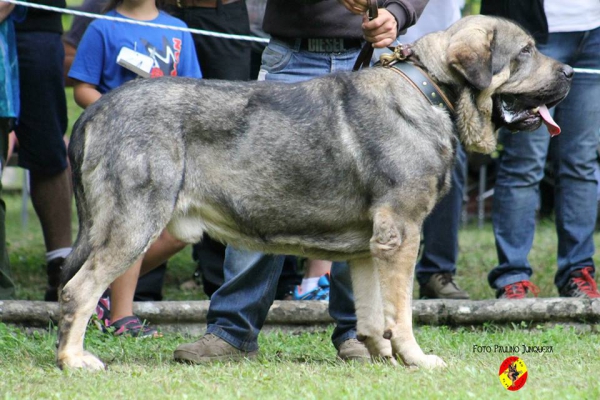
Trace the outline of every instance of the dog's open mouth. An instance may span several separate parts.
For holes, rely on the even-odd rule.
[[[505,126],[512,131],[517,131],[521,130],[530,131],[534,130],[540,127],[542,123],[545,124],[551,136],[557,136],[561,131],[561,129],[551,116],[549,109],[559,103],[562,99],[550,101],[528,101],[529,105],[513,96],[507,95],[499,95],[494,98],[494,105],[493,120],[497,127],[501,126]],[[538,104],[534,106],[530,104]]]

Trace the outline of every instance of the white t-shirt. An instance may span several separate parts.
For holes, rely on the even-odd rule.
[[[461,18],[461,10],[465,3],[465,0],[430,0],[416,24],[408,29],[406,34],[400,36],[393,42],[392,47],[401,43],[406,44],[412,43],[426,34],[446,29],[456,21]],[[378,62],[381,54],[390,53],[389,49],[375,49],[371,62]]]
[[[430,0],[416,24],[408,29],[405,35],[399,36],[399,41],[403,43],[411,43],[428,33],[444,30],[461,18],[461,10],[464,6],[465,0]]]
[[[600,0],[544,0],[544,6],[549,28],[549,32],[575,32],[591,30],[600,27]]]

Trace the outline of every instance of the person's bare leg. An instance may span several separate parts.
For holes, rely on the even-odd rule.
[[[145,255],[142,262],[140,275],[143,275],[167,261],[171,257],[183,249],[188,244],[175,238],[167,231],[164,229],[157,241],[152,244]]]
[[[315,260],[309,259],[307,262],[306,274],[305,272],[304,278],[309,278],[320,277],[330,272],[332,264],[332,261],[319,260]]]
[[[127,271],[113,282],[111,286],[111,320],[116,321],[122,318],[133,315],[133,300],[139,276],[150,271],[160,265],[171,257],[185,247],[186,243],[180,241],[171,236],[166,230],[161,233],[159,238],[152,244],[142,259],[137,260]]]
[[[31,171],[30,175],[31,197],[33,205],[41,225],[47,252],[58,249],[71,247],[72,243],[71,212],[72,214],[72,187],[70,177],[70,168],[68,168],[57,174],[49,176],[36,172]]]
[[[133,300],[137,283],[139,277],[142,259],[140,258],[124,273],[111,284],[111,321],[116,321],[122,318],[133,315]]]
[[[298,293],[307,293],[311,292],[315,290],[319,287],[319,279],[324,275],[330,273],[332,264],[331,261],[321,260],[317,260],[309,259],[307,261],[305,274],[304,275],[301,284],[298,289]]]

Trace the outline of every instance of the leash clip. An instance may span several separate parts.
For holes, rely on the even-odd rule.
[[[400,61],[400,62],[404,61],[412,55],[412,48],[408,45],[400,44],[393,49],[393,53],[389,54],[381,54],[380,59],[381,64],[385,67],[389,66],[396,62]]]

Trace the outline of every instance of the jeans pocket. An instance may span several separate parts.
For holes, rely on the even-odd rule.
[[[263,70],[267,73],[274,73],[279,72],[284,69],[290,60],[292,55],[292,50],[286,46],[276,43],[271,42],[265,49],[262,54],[261,65],[261,70]]]

